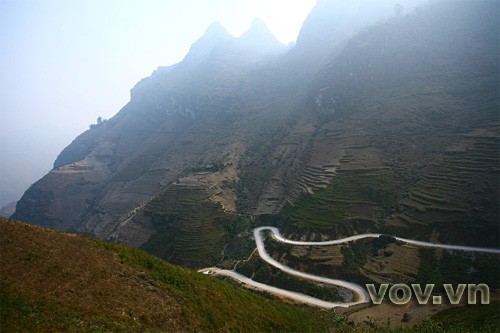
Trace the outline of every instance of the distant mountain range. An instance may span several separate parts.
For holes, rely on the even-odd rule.
[[[141,248],[174,263],[200,268],[216,264],[231,264],[249,254],[248,232],[255,224],[276,224],[289,238],[316,239],[346,236],[362,232],[382,232],[428,241],[498,247],[500,142],[499,129],[499,5],[497,1],[434,1],[413,11],[393,15],[383,22],[373,5],[321,0],[307,18],[295,45],[280,45],[262,21],[256,20],[249,31],[236,39],[218,23],[212,24],[179,64],[160,68],[132,88],[130,102],[114,116],[78,136],[56,159],[53,170],[28,189],[18,204],[13,218],[56,229],[79,232]]]

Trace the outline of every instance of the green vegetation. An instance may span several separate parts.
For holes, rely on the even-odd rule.
[[[370,279],[361,270],[368,260],[372,259],[374,254],[379,250],[383,250],[387,245],[393,243],[392,239],[388,238],[382,239],[377,238],[373,239],[364,239],[341,245],[328,246],[320,246],[316,247],[306,246],[297,246],[285,244],[268,239],[266,242],[266,249],[276,258],[280,258],[280,262],[286,262],[288,266],[317,275],[337,279],[341,279],[355,282],[361,285],[366,283],[370,283]],[[291,251],[293,247],[300,248],[300,250]],[[328,255],[323,255],[322,250],[330,254]],[[332,248],[339,248],[333,252]],[[255,268],[250,272],[256,272]],[[244,274],[252,274],[247,272]]]
[[[242,260],[248,258],[255,249],[255,242],[250,236],[252,230],[253,222],[245,216],[239,216],[237,220],[233,219],[224,219],[217,222],[223,226],[229,237],[229,241],[224,249],[224,257],[223,261],[218,263],[218,267],[232,269],[238,260]]]
[[[35,331],[39,332],[70,331],[84,332],[113,331],[125,331],[133,328],[138,329],[141,327],[132,318],[119,323],[113,318],[102,315],[86,315],[76,311],[72,311],[54,302],[39,300],[33,300],[13,297],[0,290],[0,330],[3,332],[30,332]]]
[[[419,268],[418,276],[417,280],[420,284],[429,283],[433,283],[440,287],[443,283],[442,276],[435,253],[435,249],[419,249],[419,254],[421,261]]]
[[[445,251],[421,248],[419,254],[421,262],[416,281],[421,284],[433,283],[440,287],[444,283],[456,284],[463,283],[470,283],[475,284],[484,283],[488,285],[491,290],[499,288],[500,282],[498,278],[500,275],[500,256],[493,254],[458,252],[460,251]],[[436,253],[441,253],[440,257]]]
[[[342,270],[352,274],[353,273],[357,273],[359,269],[365,264],[366,260],[366,254],[368,251],[366,246],[360,246],[357,244],[353,246],[342,246],[341,251],[344,257],[342,268]],[[365,243],[357,242],[356,243],[363,244]]]
[[[500,148],[500,139],[493,137],[472,135],[467,139],[458,141],[454,150],[447,151],[433,161],[423,172],[421,180],[411,189],[407,198],[401,202],[403,212],[395,216],[402,221],[411,221],[412,224],[429,225],[441,234],[441,241],[448,242],[458,239],[465,243],[487,246],[495,246],[499,243],[498,228],[498,219],[499,209],[498,202],[500,198],[498,152]]]
[[[442,328],[450,329],[450,332],[480,332],[496,332],[500,331],[500,301],[494,301],[487,305],[473,305],[451,308],[438,313],[431,318],[435,321],[441,323]]]
[[[95,124],[92,124],[88,126],[90,127],[88,128],[93,129],[102,125],[106,122],[107,122],[107,120],[102,118],[100,115],[97,119]]]
[[[302,307],[298,307],[267,300],[259,296],[228,283],[209,278],[191,270],[173,266],[140,250],[106,242],[94,241],[99,245],[116,252],[124,263],[137,270],[146,272],[151,278],[168,288],[181,302],[187,322],[198,321],[203,330],[241,330],[246,331],[301,330],[325,330],[329,318],[333,318],[335,314]],[[325,319],[315,323],[312,322],[318,318],[316,313],[323,313]],[[272,323],[272,318],[279,320],[279,323]],[[229,315],[232,320],[227,320]],[[251,318],[247,317],[251,314]]]
[[[326,66],[318,63],[311,73],[312,54],[298,43],[294,52],[258,65],[234,51],[213,53],[209,61],[187,75],[158,72],[134,89],[132,100],[117,117],[81,135],[57,157],[56,167],[87,158],[102,161],[95,173],[50,174],[27,191],[19,203],[17,217],[47,226],[80,228],[82,222],[99,221],[101,215],[115,221],[128,212],[128,200],[114,200],[120,196],[156,197],[130,220],[129,227],[153,234],[141,248],[171,262],[198,268],[246,257],[253,244],[238,235],[252,228],[252,221],[225,214],[220,206],[208,200],[208,191],[198,187],[168,183],[191,171],[215,171],[224,168],[224,148],[233,145],[242,146],[238,163],[238,214],[256,215],[261,206],[267,215],[261,222],[271,221],[293,237],[313,238],[346,236],[371,230],[425,241],[499,247],[500,185],[498,4],[494,1],[435,1],[415,13],[398,17],[359,32],[335,52],[326,44],[320,51],[331,55]],[[341,323],[344,319],[325,311],[282,304],[162,261],[138,250],[92,240],[108,252],[107,264],[114,263],[113,269],[102,266],[83,282],[104,282],[112,278],[155,292],[147,296],[157,301],[161,291],[171,296],[183,311],[173,314],[186,323],[185,330],[265,330],[371,330]],[[415,280],[419,283],[486,283],[492,288],[499,288],[499,256],[424,249],[407,251],[397,244],[386,251],[383,244],[361,241],[334,249],[336,257],[343,258],[341,267],[324,259],[311,259],[312,248],[293,257],[289,246],[269,242],[269,251],[288,265],[310,272],[361,283],[369,279]],[[136,321],[128,313],[125,319],[105,308],[105,319],[100,319],[103,301],[121,296],[111,287],[73,285],[67,296],[86,288],[84,292],[100,302],[87,309],[79,302],[14,293],[26,290],[40,293],[32,286],[52,281],[45,290],[63,285],[61,279],[86,272],[48,254],[43,244],[58,244],[54,240],[19,248],[12,258],[18,258],[23,272],[43,276],[29,286],[2,289],[2,315],[6,323],[17,322],[12,313],[30,313],[21,320],[42,330],[94,328],[105,330],[126,327],[134,330],[164,328],[165,312],[154,319],[146,313]],[[498,318],[490,307],[458,308],[413,327],[416,332],[493,330],[499,325],[475,313],[485,308],[484,316]],[[293,278],[253,258],[239,265],[238,270],[260,281],[332,299],[339,296],[332,290]],[[140,309],[154,302],[139,303],[142,293],[120,303]],[[83,269],[96,268],[95,262],[84,262]],[[60,318],[45,313],[59,308]],[[49,326],[60,320],[66,322],[61,328]],[[184,117],[192,109],[197,118]],[[291,202],[278,213],[281,203]],[[374,331],[390,331],[383,328],[370,328]],[[76,317],[89,318],[75,323]]]
[[[199,268],[214,265],[222,259],[221,252],[228,239],[226,231],[228,224],[237,223],[236,218],[224,213],[220,205],[207,200],[208,195],[203,189],[194,187],[174,185],[169,187],[167,191],[157,197],[145,207],[144,214],[153,224],[155,232],[142,248],[153,254],[172,262]]]
[[[301,293],[325,300],[334,302],[342,300],[337,291],[337,287],[328,286],[312,282],[294,277],[268,264],[257,256],[253,256],[248,261],[239,264],[236,270],[240,273],[251,278],[256,281],[284,289]]]
[[[205,161],[201,160],[197,162],[191,167],[191,171],[195,173],[198,172],[213,172],[220,171],[224,169],[226,165],[224,157],[218,157],[212,159],[208,161]]]
[[[375,220],[394,211],[397,205],[398,191],[398,182],[393,174],[388,171],[359,171],[342,171],[334,178],[329,186],[313,195],[303,195],[292,205],[285,208],[281,214],[290,221],[295,228],[332,229],[335,225],[350,223],[354,219],[363,219],[375,224]]]

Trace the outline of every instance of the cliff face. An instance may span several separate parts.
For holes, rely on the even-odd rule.
[[[322,1],[308,18],[293,49],[279,44],[261,22],[255,21],[250,31],[237,40],[216,23],[193,46],[182,63],[156,71],[133,87],[130,102],[113,118],[86,131],[60,153],[51,172],[31,187],[18,204],[14,218],[64,230],[74,230],[142,247],[169,260],[195,267],[212,264],[237,252],[250,219],[266,217],[298,235],[346,235],[356,231],[379,230],[417,235],[425,240],[435,236],[447,241],[476,242],[482,233],[494,230],[498,219],[498,155],[491,155],[498,147],[498,3],[483,0],[480,4],[439,1],[406,16],[399,16],[362,30],[346,24],[360,15],[360,22],[368,22],[367,8],[354,5],[340,8],[335,1]],[[492,235],[487,241],[494,245],[498,240]]]

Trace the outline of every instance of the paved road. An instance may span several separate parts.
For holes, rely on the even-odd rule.
[[[336,279],[331,279],[310,274],[295,270],[278,262],[274,259],[266,252],[261,232],[265,230],[270,230],[274,233],[272,234],[281,236],[278,240],[282,241],[286,240],[279,233],[278,229],[273,227],[261,227],[254,229],[254,235],[258,252],[261,258],[268,263],[273,266],[291,275],[314,281],[343,287],[352,291],[356,296],[356,301],[347,304],[351,305],[368,302],[369,297],[364,288],[354,283]],[[296,244],[300,246],[305,244]]]
[[[294,245],[313,246],[332,245],[336,245],[366,238],[376,238],[383,235],[373,233],[357,235],[341,239],[320,242],[302,241],[296,241],[284,238],[277,228],[266,226],[254,229],[254,235],[258,252],[261,258],[271,265],[287,273],[301,278],[332,285],[343,287],[352,291],[356,298],[354,301],[345,303],[329,302],[299,293],[286,290],[257,282],[232,270],[225,270],[214,267],[202,269],[200,272],[207,274],[221,275],[230,277],[259,290],[265,291],[278,296],[292,299],[299,302],[321,307],[326,308],[345,307],[368,302],[369,297],[365,289],[357,284],[342,280],[325,278],[295,270],[278,262],[274,259],[266,252],[262,236],[262,232],[266,230],[272,232],[272,237],[281,242]],[[465,251],[469,251],[500,254],[500,249],[473,247],[454,245],[441,244],[412,240],[399,237],[387,236],[403,242],[419,246]]]
[[[294,300],[298,302],[329,309],[337,307],[349,307],[349,306],[358,303],[342,303],[330,302],[319,299],[300,293],[286,290],[268,285],[255,281],[232,270],[226,270],[213,267],[200,270],[203,274],[209,274],[227,276],[239,281],[247,285],[255,288],[259,290],[268,292],[268,293]]]
[[[328,241],[315,242],[307,241],[296,241],[287,239],[283,237],[277,228],[265,226],[254,229],[254,234],[261,231],[268,230],[272,232],[273,237],[277,240],[287,244],[311,246],[331,245],[335,245],[349,242],[366,238],[378,238],[384,234],[367,233],[369,234],[361,234],[340,239]],[[427,247],[441,248],[444,249],[466,251],[500,254],[500,249],[464,246],[443,244],[420,241],[387,235],[388,237],[392,237],[397,240],[410,244]]]

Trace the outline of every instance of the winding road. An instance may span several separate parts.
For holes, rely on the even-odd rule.
[[[332,245],[336,245],[366,238],[377,238],[385,234],[374,234],[376,233],[361,234],[340,239],[335,240],[318,242],[308,241],[307,242],[290,240],[283,237],[277,228],[265,226],[254,229],[254,235],[258,232],[265,230],[271,231],[275,239],[281,242],[294,245],[313,246]],[[440,248],[444,249],[477,252],[500,254],[500,249],[474,247],[455,245],[451,245],[434,243],[414,240],[398,237],[388,235],[384,235],[409,244],[427,247]]]
[[[298,302],[329,309],[337,307],[347,307],[358,303],[338,303],[326,301],[310,296],[301,293],[290,291],[272,286],[261,283],[253,280],[232,270],[226,270],[213,267],[200,270],[201,273],[219,275],[230,277],[258,290],[268,292],[268,293],[294,300]]]
[[[347,307],[368,302],[369,297],[365,289],[360,285],[347,281],[327,278],[310,274],[295,270],[277,261],[266,252],[262,236],[262,232],[267,230],[271,232],[273,238],[281,242],[294,245],[313,246],[336,245],[367,238],[377,238],[383,235],[374,233],[362,234],[336,240],[316,242],[312,241],[296,241],[284,238],[276,227],[265,226],[254,229],[254,236],[258,252],[260,257],[269,264],[291,275],[301,278],[313,281],[342,287],[350,290],[356,296],[354,301],[342,303],[338,302],[330,302],[303,294],[282,289],[257,282],[232,270],[225,270],[214,267],[202,269],[200,273],[227,276],[239,281],[244,284],[262,291],[265,291],[278,296],[288,298],[300,302],[324,308]],[[409,244],[426,247],[439,248],[451,250],[467,251],[500,254],[500,249],[474,247],[455,245],[440,244],[420,241],[386,235],[400,241]]]

